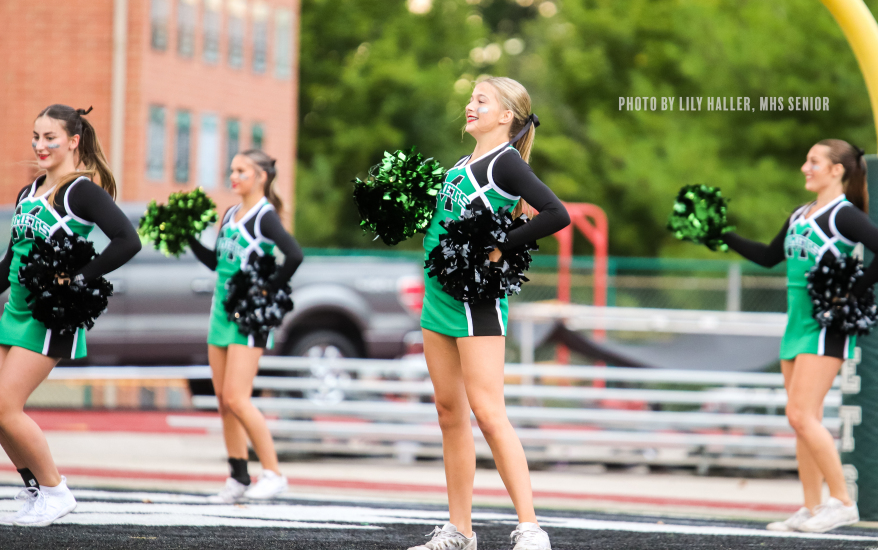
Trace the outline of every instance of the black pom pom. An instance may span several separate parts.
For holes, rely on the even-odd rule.
[[[863,265],[859,259],[848,256],[837,257],[831,253],[825,253],[820,260],[807,274],[807,288],[812,302],[814,319],[822,326],[847,335],[867,335],[878,321],[878,306],[875,302],[874,290],[870,287],[860,296],[856,296],[853,291],[857,283],[864,276]]]
[[[440,237],[439,244],[429,254],[425,263],[429,276],[436,277],[447,294],[460,301],[471,303],[496,299],[519,293],[523,282],[529,281],[524,274],[532,260],[530,252],[539,249],[534,241],[505,251],[497,263],[489,261],[489,254],[497,247],[506,242],[509,232],[527,223],[526,215],[513,219],[509,207],[504,207],[494,213],[486,209],[477,211],[467,208],[458,220],[446,220],[441,223],[447,232]]]
[[[360,226],[375,233],[388,245],[395,245],[419,232],[425,233],[435,209],[436,199],[446,171],[433,158],[425,159],[414,147],[409,150],[400,150],[393,153],[385,153],[383,161],[370,169],[370,175],[365,181],[356,179],[353,194],[361,219]]]
[[[229,320],[236,324],[241,334],[260,339],[267,338],[272,328],[280,326],[286,314],[292,310],[291,288],[288,281],[279,284],[273,279],[278,268],[274,257],[270,255],[263,255],[237,272],[226,283],[227,295],[224,305]]]
[[[92,329],[95,319],[106,310],[109,296],[113,295],[113,287],[104,277],[85,283],[73,276],[96,256],[92,243],[78,235],[69,235],[60,231],[49,239],[35,239],[29,253],[22,258],[22,266],[18,272],[19,281],[31,294],[26,298],[33,317],[55,333],[65,335],[74,333],[80,328]],[[58,282],[58,278],[69,280],[69,284]]]

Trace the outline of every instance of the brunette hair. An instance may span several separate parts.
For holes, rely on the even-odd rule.
[[[276,177],[276,167],[275,169],[276,160],[260,149],[248,149],[237,154],[247,157],[257,168],[265,173],[267,177],[264,186],[264,195],[274,207],[276,211],[280,214],[283,208],[283,204],[281,199],[275,191],[273,184]]]
[[[94,128],[84,116],[92,112],[92,106],[87,109],[75,109],[69,106],[60,104],[54,104],[47,107],[40,112],[37,118],[45,116],[58,121],[68,136],[80,135],[80,139],[76,151],[78,155],[76,170],[65,176],[59,181],[49,198],[50,204],[54,204],[56,194],[64,185],[84,176],[97,183],[116,200],[116,182],[102,149]]]
[[[868,213],[868,192],[866,178],[867,169],[863,150],[858,148],[843,140],[837,139],[825,139],[816,144],[828,147],[828,157],[833,164],[842,164],[844,171],[842,178],[845,194],[847,199],[865,213]]]

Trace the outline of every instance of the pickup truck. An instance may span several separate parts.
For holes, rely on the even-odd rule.
[[[422,264],[414,257],[395,257],[307,254],[292,280],[294,309],[275,332],[275,348],[270,353],[282,355],[393,358],[417,350],[420,343],[419,315],[424,293]],[[207,364],[206,342],[210,307],[216,276],[188,251],[179,258],[167,258],[145,243],[143,250],[125,266],[107,275],[115,288],[107,312],[99,318],[87,337],[89,356],[76,364],[108,365]],[[8,244],[12,209],[0,209],[0,242]],[[146,206],[140,204],[126,204],[121,206],[136,227]],[[90,237],[100,252],[109,240],[96,227]],[[206,245],[213,247],[216,235],[213,227],[201,236]]]

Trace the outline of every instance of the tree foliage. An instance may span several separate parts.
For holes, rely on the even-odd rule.
[[[676,241],[664,228],[678,188],[699,183],[720,187],[730,200],[730,219],[742,234],[762,240],[771,239],[793,207],[809,199],[799,169],[811,144],[828,136],[846,139],[873,153],[876,138],[865,84],[849,45],[827,9],[814,0],[431,0],[304,0],[302,10],[299,152],[297,179],[297,235],[306,246],[380,247],[358,228],[351,181],[381,159],[383,151],[417,146],[447,166],[473,150],[472,138],[461,135],[463,112],[474,80],[485,74],[511,76],[529,89],[541,121],[531,163],[536,173],[565,201],[596,203],[606,210],[610,223],[610,251],[614,255],[693,256],[711,253]],[[702,111],[619,110],[619,97],[650,97],[703,98]],[[762,97],[829,97],[829,111],[759,111]],[[756,111],[706,111],[707,97],[748,97]],[[400,246],[418,248],[419,238]],[[590,249],[578,242],[580,253]]]

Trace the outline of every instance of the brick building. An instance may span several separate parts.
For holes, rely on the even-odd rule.
[[[278,159],[277,189],[285,204],[288,218],[293,212],[297,88],[298,0],[84,0],[75,2],[0,1],[0,74],[3,82],[0,88],[0,204],[11,204],[18,190],[34,178],[30,139],[34,117],[49,104],[62,103],[77,107],[95,107],[90,116],[119,183],[121,201],[163,200],[172,191],[203,186],[223,209],[237,200],[228,187],[228,167],[234,152],[259,146]]]

